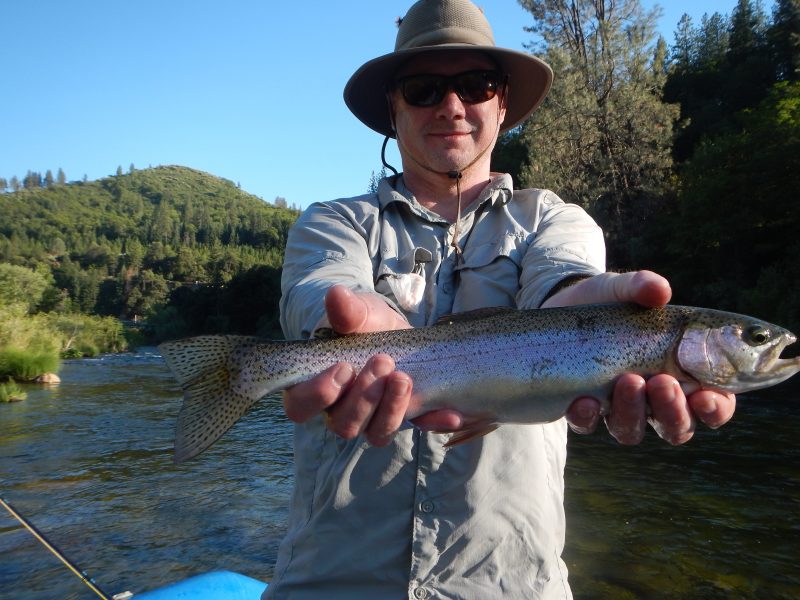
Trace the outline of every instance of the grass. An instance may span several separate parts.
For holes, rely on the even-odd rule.
[[[11,379],[5,383],[0,383],[0,403],[4,403],[24,400],[27,396],[26,392],[22,391],[13,379]]]
[[[0,351],[0,379],[11,378],[24,381],[31,381],[44,373],[57,372],[60,365],[60,360],[57,352],[47,351],[33,351],[14,348],[7,348]]]

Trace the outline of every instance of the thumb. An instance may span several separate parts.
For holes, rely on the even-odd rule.
[[[624,273],[603,273],[581,281],[560,291],[545,302],[542,307],[614,302],[629,302],[648,307],[661,306],[669,302],[671,295],[671,289],[667,279],[651,271],[642,270]]]
[[[378,293],[362,292],[355,292],[343,285],[338,284],[331,287],[326,294],[325,303],[328,320],[334,331],[344,334],[391,330],[409,328],[410,326],[404,317],[397,312]]]

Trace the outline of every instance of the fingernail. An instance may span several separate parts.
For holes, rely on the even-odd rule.
[[[577,413],[580,418],[587,421],[593,420],[597,418],[597,414],[595,410],[588,406],[580,405],[577,410]]]
[[[352,379],[354,375],[354,371],[351,365],[341,365],[334,373],[333,378],[334,382],[340,387],[344,387],[345,385],[349,384]]]
[[[672,401],[677,397],[677,392],[679,389],[679,384],[676,382],[665,383],[661,383],[656,386],[656,388],[659,394],[662,394],[665,400]]]
[[[389,382],[388,391],[391,395],[398,396],[403,396],[407,394],[409,387],[409,382],[405,379],[395,379]]]
[[[699,411],[700,412],[705,415],[711,415],[716,414],[717,410],[717,401],[716,397],[710,397],[702,405],[698,407]]]

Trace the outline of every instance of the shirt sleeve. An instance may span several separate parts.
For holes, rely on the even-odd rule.
[[[287,242],[281,282],[280,321],[285,336],[289,339],[303,339],[309,337],[324,313],[324,295],[333,284],[344,284],[355,291],[374,292],[373,271],[370,247],[375,244],[368,222],[377,218],[377,210],[374,217],[368,216],[360,215],[345,202],[312,204],[301,216],[290,231]]]
[[[592,276],[605,271],[605,246],[602,230],[586,212],[577,205],[565,203],[553,193],[548,191],[541,200],[540,220],[533,238],[523,258],[520,279],[520,289],[517,295],[517,307],[522,308],[538,308],[552,288],[565,278],[573,276]]]

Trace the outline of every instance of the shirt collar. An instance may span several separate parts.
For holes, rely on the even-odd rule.
[[[377,192],[380,208],[383,209],[395,202],[404,203],[417,215],[434,222],[445,222],[441,217],[419,204],[411,191],[406,187],[402,174],[384,177],[379,183]],[[490,181],[482,191],[476,201],[472,203],[465,213],[473,212],[486,203],[493,205],[504,205],[512,199],[513,191],[513,182],[510,174],[500,173],[492,173]]]

